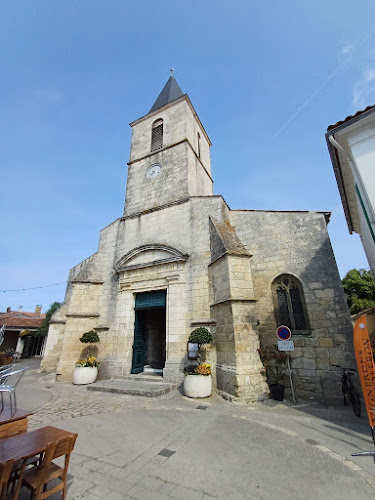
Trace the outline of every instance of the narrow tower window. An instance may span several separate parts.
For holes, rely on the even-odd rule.
[[[197,144],[198,158],[202,157],[201,156],[200,141],[200,135],[201,134],[197,133]]]
[[[274,299],[275,313],[277,324],[277,326],[283,325],[287,326],[295,333],[309,333],[309,328],[305,302],[302,285],[294,276],[288,275],[282,275],[275,279],[272,286]]]
[[[151,147],[151,151],[154,151],[159,149],[163,147],[163,121],[164,120],[160,119],[154,122],[152,126],[152,134]]]

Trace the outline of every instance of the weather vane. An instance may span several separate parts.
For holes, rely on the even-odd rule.
[[[170,69],[171,76],[174,76],[174,69],[172,66]]]

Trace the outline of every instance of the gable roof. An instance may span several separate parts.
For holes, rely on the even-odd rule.
[[[24,329],[29,328],[39,328],[42,322],[45,317],[45,314],[40,314],[40,316],[35,316],[35,313],[15,311],[9,311],[4,313],[0,313],[0,326],[6,323],[6,327],[11,327]]]
[[[184,95],[176,80],[173,75],[171,75],[149,112],[150,113],[183,96]]]

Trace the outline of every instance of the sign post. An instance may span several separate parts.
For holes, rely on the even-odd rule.
[[[366,315],[362,315],[356,322],[354,329],[354,349],[356,358],[358,373],[361,385],[371,431],[371,435],[375,447],[375,435],[374,431],[375,423],[375,365],[372,353],[368,330]],[[367,452],[360,452],[352,453],[352,456],[372,456],[375,463],[375,451],[369,451]]]
[[[281,325],[276,330],[276,335],[279,340],[278,343],[278,350],[281,351],[289,352],[294,350],[294,344],[293,340],[290,340],[292,335],[291,330],[287,326]],[[289,375],[292,394],[293,402],[296,403],[295,395],[292,376],[292,372],[290,362],[290,356],[291,355],[287,354],[287,362]]]

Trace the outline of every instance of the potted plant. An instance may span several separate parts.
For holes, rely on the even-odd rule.
[[[191,365],[187,366],[184,370],[184,375],[185,375],[183,387],[184,392],[185,396],[192,398],[204,398],[210,396],[212,392],[211,373],[211,366],[207,364],[201,364],[197,366]]]
[[[287,353],[278,351],[277,347],[273,345],[274,346],[268,346],[258,350],[260,357],[265,369],[265,374],[267,378],[267,382],[269,386],[271,399],[283,401],[284,397],[285,386],[284,384],[286,375],[285,373],[285,369],[287,365]]]
[[[100,341],[99,337],[96,331],[91,330],[81,335],[80,342],[88,344],[87,355],[86,359],[79,359],[76,363],[75,368],[73,374],[73,384],[78,385],[84,385],[92,383],[96,380],[98,373],[98,367],[99,363],[95,357],[91,356],[91,352],[92,344],[96,343]]]
[[[204,344],[211,344],[213,340],[212,334],[211,333],[207,328],[203,327],[199,327],[192,331],[189,337],[188,343],[194,343],[199,345],[199,347]]]

